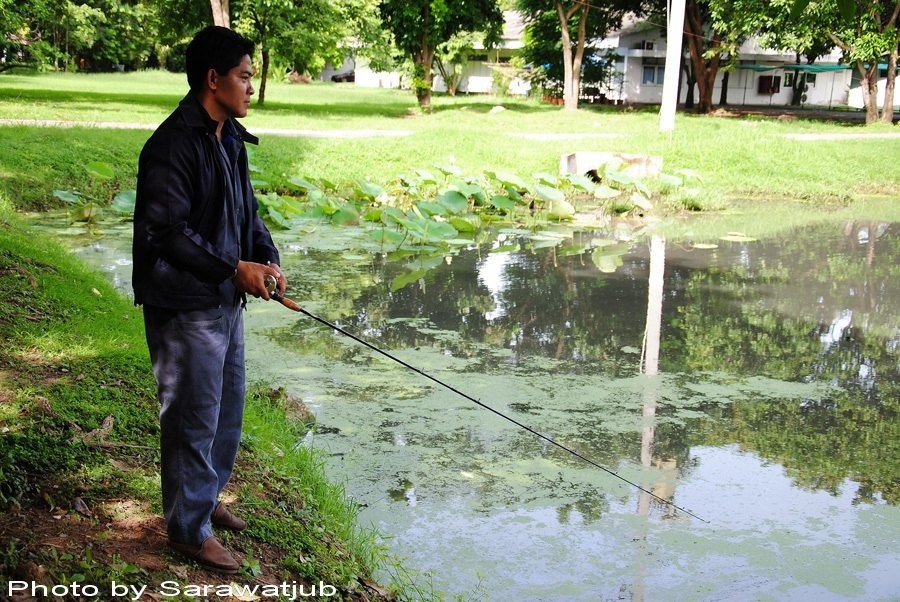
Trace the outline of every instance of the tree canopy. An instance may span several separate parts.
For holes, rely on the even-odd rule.
[[[576,110],[582,81],[598,82],[605,78],[607,63],[604,51],[588,45],[589,41],[602,39],[613,29],[619,26],[626,11],[641,12],[641,1],[618,0],[599,4],[592,4],[575,1],[554,0],[553,5],[537,0],[519,0],[518,7],[525,16],[527,23],[525,50],[525,58],[542,71],[542,75],[550,82],[550,87],[561,93],[566,108]]]
[[[490,46],[498,41],[502,32],[503,15],[496,0],[462,0],[451,2],[440,0],[382,0],[380,8],[385,27],[390,31],[398,48],[405,56],[413,61],[414,66],[413,89],[422,108],[430,106],[433,78],[433,63],[437,47],[461,32],[485,32],[485,45]]]

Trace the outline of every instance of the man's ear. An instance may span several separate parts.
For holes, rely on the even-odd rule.
[[[214,91],[217,89],[217,81],[219,76],[215,68],[210,68],[207,72],[205,79],[205,84],[209,90]]]

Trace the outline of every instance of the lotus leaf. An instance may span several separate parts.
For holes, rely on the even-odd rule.
[[[452,213],[463,213],[468,207],[468,199],[461,192],[454,190],[447,190],[440,195],[437,199],[437,202],[447,208]]]

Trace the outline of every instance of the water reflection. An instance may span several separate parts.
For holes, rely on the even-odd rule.
[[[591,600],[600,598],[665,599],[796,597],[886,599],[900,590],[900,556],[891,543],[900,540],[900,453],[900,226],[872,221],[806,228],[778,238],[699,249],[682,239],[591,240],[599,235],[577,234],[568,248],[527,250],[512,237],[499,247],[474,249],[428,263],[354,251],[322,250],[297,243],[284,259],[295,294],[307,307],[645,487],[659,497],[691,509],[713,523],[673,519],[672,509],[345,339],[269,304],[253,303],[248,314],[249,338],[275,343],[248,349],[253,372],[282,383],[313,406],[321,424],[311,443],[337,454],[330,469],[366,507],[362,516],[393,536],[392,546],[418,569],[435,571],[436,584],[452,593],[470,591],[480,582],[493,599]]]
[[[632,244],[615,273],[604,272],[588,255],[560,256],[551,252],[462,253],[398,291],[387,288],[405,268],[389,263],[378,264],[376,283],[355,295],[355,310],[339,316],[344,324],[377,337],[380,344],[409,353],[408,360],[466,385],[513,415],[642,483],[662,499],[674,500],[679,489],[689,502],[696,497],[699,462],[723,462],[717,454],[698,454],[696,450],[736,443],[731,453],[756,453],[763,461],[785,466],[789,480],[802,491],[823,491],[856,504],[896,503],[896,455],[883,456],[896,434],[898,293],[895,269],[898,251],[896,226],[879,225],[876,247],[860,254],[858,228],[836,233],[823,228],[784,239],[725,245],[707,252],[659,239]],[[673,517],[671,508],[595,475],[563,453],[479,415],[442,393],[427,389],[406,409],[414,419],[400,427],[407,452],[396,469],[416,481],[416,524],[429,526],[429,541],[446,533],[437,517],[452,500],[466,499],[474,511],[500,516],[513,509],[554,507],[557,527],[580,541],[629,505],[641,517]],[[613,571],[633,599],[643,599],[659,581],[659,567],[650,559],[659,551],[647,541],[668,531],[648,518],[626,530],[639,545],[628,546],[631,571]],[[765,481],[722,479],[728,494],[739,496],[766,485]],[[379,392],[382,400],[397,399],[393,389],[408,389],[411,381],[380,364],[378,371],[390,370],[391,386]],[[403,520],[388,519],[388,506],[366,514],[394,532],[403,532]],[[377,498],[381,477],[350,486],[366,499]],[[606,582],[572,572],[554,575],[562,584]],[[722,520],[714,509],[722,490],[697,504]],[[485,537],[507,538],[505,528],[470,538],[473,549]],[[465,421],[477,422],[490,436],[473,437]],[[791,524],[793,510],[765,520]],[[860,585],[860,591],[884,586],[885,577]],[[363,382],[374,375],[356,372],[345,377]],[[589,585],[573,596],[604,590]],[[859,291],[866,291],[868,306],[860,308]],[[666,267],[651,277],[656,260]],[[380,448],[380,459],[398,449]]]

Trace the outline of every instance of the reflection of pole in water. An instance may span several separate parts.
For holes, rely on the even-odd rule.
[[[648,377],[658,375],[659,363],[664,285],[665,251],[665,239],[655,235],[651,238],[650,255],[650,270],[648,282],[648,301],[645,333],[643,343],[641,371]],[[643,422],[641,445],[641,465],[650,468],[652,461],[655,426],[654,421],[657,397],[655,387],[657,383],[655,378],[648,378],[644,389]],[[649,510],[650,496],[641,491],[639,506],[639,515],[646,516]]]
[[[657,378],[659,363],[664,285],[665,251],[665,239],[655,235],[651,238],[650,255],[650,271],[648,281],[648,299],[646,325],[642,351],[641,370],[646,376],[643,398],[643,423],[641,441],[641,463],[646,469],[652,466],[655,431],[655,418],[657,399]],[[647,522],[644,520],[636,552],[636,572],[631,600],[640,601],[644,600],[644,581],[646,570],[645,561],[648,553],[646,548]],[[646,518],[649,514],[651,496],[643,491],[639,491],[638,515]],[[664,487],[663,494],[666,500],[673,493]]]
[[[655,376],[658,372],[662,316],[662,306],[664,286],[665,252],[665,239],[655,235],[651,237],[650,256],[650,265],[647,314],[642,357],[642,373]]]

